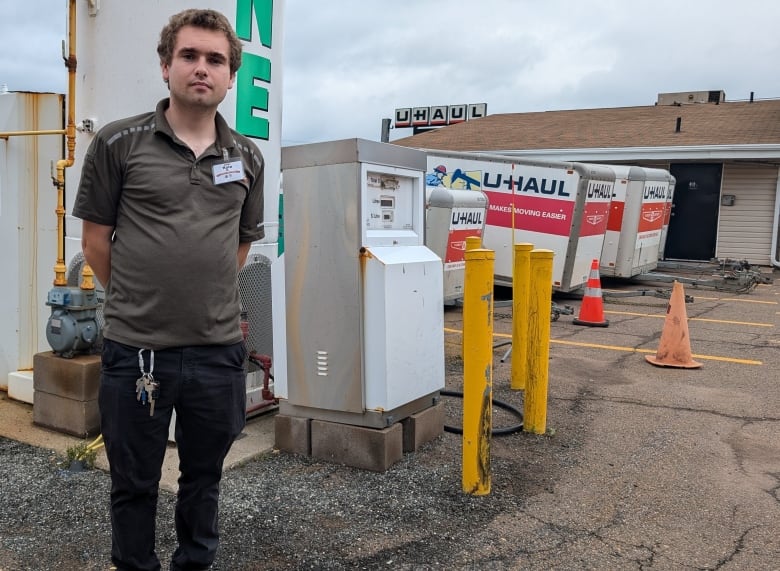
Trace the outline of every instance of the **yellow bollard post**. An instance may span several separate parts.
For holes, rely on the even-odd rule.
[[[465,239],[466,245],[466,251],[477,249],[481,248],[482,242],[481,236],[470,236]]]
[[[483,249],[466,250],[465,259],[464,310],[464,322],[463,326],[464,348],[463,428],[462,439],[462,487],[464,492],[473,495],[485,495],[490,493],[491,478],[490,469],[490,442],[492,429],[493,290],[495,251]]]
[[[518,243],[514,245],[513,282],[512,342],[511,375],[510,389],[519,390],[524,390],[526,386],[528,345],[528,321],[530,282],[530,253],[534,246],[530,243]]]
[[[525,432],[543,434],[546,429],[546,423],[549,359],[553,261],[554,252],[550,250],[537,249],[530,251],[530,273],[531,277],[529,298],[528,331],[529,342],[527,359],[528,371],[525,394],[523,428]]]
[[[465,245],[466,251],[482,248],[482,240],[481,236],[468,236],[465,241]],[[464,352],[465,340],[462,334],[461,339],[461,359],[463,360],[464,356]],[[465,324],[466,307],[464,303],[461,314],[462,320]],[[465,259],[465,253],[464,255],[464,261]]]

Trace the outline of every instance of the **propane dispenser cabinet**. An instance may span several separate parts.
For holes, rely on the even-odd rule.
[[[288,372],[286,386],[277,388],[282,414],[375,428],[386,427],[436,404],[444,386],[443,271],[441,259],[424,245],[426,153],[405,147],[356,139],[282,148],[282,161],[284,201],[287,346]]]

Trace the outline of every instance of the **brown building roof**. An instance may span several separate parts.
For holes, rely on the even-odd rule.
[[[460,151],[621,148],[764,144],[780,144],[780,99],[749,102],[698,103],[678,105],[670,105],[497,114],[392,141],[393,144],[421,148]],[[680,131],[676,132],[678,117],[680,121]]]

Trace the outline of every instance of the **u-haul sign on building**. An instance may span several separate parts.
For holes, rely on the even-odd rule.
[[[445,106],[418,107],[408,108],[399,108],[395,110],[395,116],[394,127],[397,128],[442,126],[454,124],[486,116],[486,103],[479,103],[475,104],[461,104]]]

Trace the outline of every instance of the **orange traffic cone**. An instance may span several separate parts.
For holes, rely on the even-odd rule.
[[[597,327],[607,327],[609,322],[604,319],[602,293],[598,268],[599,263],[597,259],[593,259],[590,272],[587,282],[578,318],[573,320],[573,324]]]
[[[702,365],[692,359],[684,292],[682,284],[675,281],[668,306],[659,346],[655,356],[645,355],[646,360],[650,363],[657,366],[681,368],[698,368]]]

